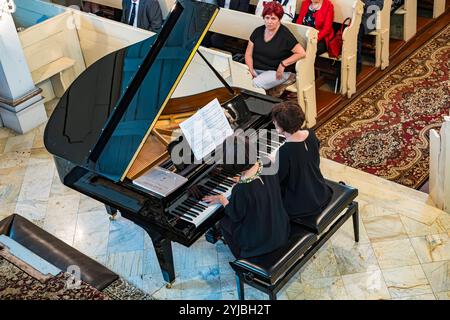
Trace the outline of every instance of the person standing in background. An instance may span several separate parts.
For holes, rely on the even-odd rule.
[[[158,0],[123,0],[122,3],[123,12],[121,22],[126,23],[132,26],[139,28],[148,30],[154,32],[159,32],[161,28],[163,19],[162,18],[162,12]]]

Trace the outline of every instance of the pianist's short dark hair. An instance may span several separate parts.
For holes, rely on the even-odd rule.
[[[279,127],[284,131],[292,134],[301,129],[304,123],[305,119],[305,115],[300,106],[296,102],[292,101],[284,101],[273,106],[272,112],[272,120],[276,122]]]
[[[227,171],[231,172],[235,174],[240,173],[249,169],[256,163],[257,159],[257,154],[255,145],[249,141],[249,138],[247,137],[232,135],[225,140],[223,144],[223,153],[222,157],[223,165],[223,169]]]

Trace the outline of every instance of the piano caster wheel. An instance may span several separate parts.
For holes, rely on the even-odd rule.
[[[110,222],[111,221],[116,221],[117,219],[117,213],[114,214],[109,217]]]
[[[166,286],[167,289],[171,289],[173,285],[173,282],[169,283],[167,283]]]

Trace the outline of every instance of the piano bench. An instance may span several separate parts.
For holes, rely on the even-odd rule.
[[[276,300],[276,295],[282,288],[309,260],[342,225],[352,216],[353,222],[355,241],[359,242],[359,229],[358,225],[359,221],[358,204],[354,200],[358,194],[358,190],[341,183],[336,183],[328,180],[327,183],[333,190],[333,196],[328,206],[316,217],[303,221],[291,223],[291,232],[288,244],[270,253],[260,256],[236,260],[230,264],[236,274],[236,282],[238,293],[238,297],[241,301],[245,299],[244,290],[244,284],[247,284],[255,288],[268,294],[271,300]],[[344,209],[344,213],[340,215]]]

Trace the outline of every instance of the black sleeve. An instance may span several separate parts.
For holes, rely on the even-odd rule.
[[[298,42],[294,35],[286,28],[287,33],[286,31],[285,43],[286,47],[288,50],[292,50],[297,44]]]
[[[157,32],[159,32],[161,28],[162,24],[162,12],[158,1],[155,0],[150,2],[147,13],[147,17],[150,23],[150,31]]]
[[[232,222],[238,222],[242,221],[245,217],[247,213],[248,203],[248,197],[246,197],[245,188],[242,188],[243,186],[236,185],[233,189],[228,205],[225,208],[225,215],[229,217]]]
[[[250,42],[251,40],[254,44],[258,36],[258,33],[259,27],[255,29],[252,33],[250,37]]]

